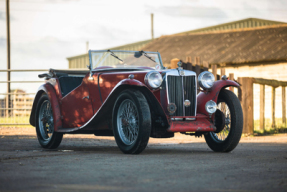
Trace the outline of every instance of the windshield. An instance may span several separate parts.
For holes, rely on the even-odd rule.
[[[161,61],[160,54],[157,52],[132,51],[124,51],[112,50],[94,51],[90,50],[89,52],[90,62],[91,69],[92,69],[103,66],[109,66],[115,68],[121,68],[142,67],[149,67],[157,69],[163,69],[163,66]]]

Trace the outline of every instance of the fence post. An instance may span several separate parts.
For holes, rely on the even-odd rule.
[[[265,85],[260,84],[260,127],[259,125],[260,131],[261,129],[264,133],[265,129]]]
[[[234,73],[230,73],[229,76],[229,80],[234,80]],[[231,86],[230,89],[230,91],[234,92],[234,87]]]
[[[211,65],[213,76],[214,74],[215,80],[216,82],[217,78],[217,66],[218,65],[214,64],[212,65]]]
[[[286,87],[284,86],[282,86],[282,123],[285,127],[286,125]]]
[[[192,61],[190,56],[187,56],[186,58],[186,62],[187,66],[186,69],[192,71]]]
[[[208,71],[209,65],[210,64],[206,61],[203,61],[203,69],[204,71]]]
[[[197,75],[197,78],[200,73],[201,68],[200,67],[200,57],[195,57],[195,71]]]
[[[271,100],[271,124],[272,122],[271,127],[274,128],[276,127],[275,120],[275,87],[272,87]]]
[[[225,76],[225,68],[220,67],[222,68],[220,70],[221,74],[221,78],[224,74]]]
[[[238,80],[241,85],[240,97],[243,113],[243,133],[249,134],[253,134],[254,127],[253,118],[253,78],[244,77],[242,78],[239,77]]]

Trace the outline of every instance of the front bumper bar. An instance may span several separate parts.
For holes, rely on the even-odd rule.
[[[170,132],[211,132],[216,131],[216,128],[214,124],[210,122],[210,120],[208,116],[201,114],[197,114],[196,118],[197,119],[192,121],[188,120],[183,121],[175,120],[169,120],[170,126],[168,130]]]

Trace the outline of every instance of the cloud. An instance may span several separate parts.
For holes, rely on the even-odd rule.
[[[170,16],[174,16],[179,17],[177,16],[189,17],[193,17],[198,18],[196,17],[205,18],[203,17],[211,18],[215,18],[213,17],[220,18],[226,18],[227,16],[225,12],[222,9],[214,7],[204,7],[188,6],[184,5],[186,6],[164,6],[160,8],[149,8],[149,10],[154,9],[154,12],[159,12]]]
[[[0,11],[0,20],[6,20],[6,17],[4,12],[2,11]]]
[[[6,38],[0,37],[0,47],[6,47]]]
[[[80,0],[45,0],[46,2],[59,3],[63,3],[68,2],[66,3],[73,2],[77,2]]]

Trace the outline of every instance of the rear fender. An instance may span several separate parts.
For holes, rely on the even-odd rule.
[[[206,115],[210,115],[206,112],[205,108],[205,104],[210,100],[212,100],[217,103],[218,96],[221,90],[227,87],[233,86],[234,87],[239,87],[240,85],[234,81],[228,80],[218,80],[220,81],[216,81],[211,89],[207,92],[202,92],[198,94],[197,99],[197,113],[201,113]]]
[[[36,125],[36,110],[38,102],[43,93],[46,93],[48,96],[50,100],[52,108],[53,113],[54,125],[54,130],[57,131],[57,130],[62,128],[62,123],[61,118],[60,107],[56,93],[55,89],[54,88],[50,83],[47,83],[40,86],[34,100],[30,117],[30,124],[35,127]]]

